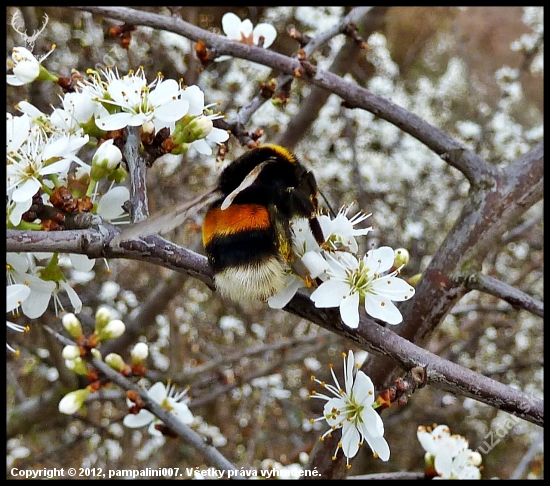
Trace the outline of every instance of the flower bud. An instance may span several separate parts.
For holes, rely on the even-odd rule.
[[[418,283],[420,280],[422,276],[422,273],[419,273],[407,279],[407,282],[413,287],[415,287]]]
[[[69,334],[75,339],[79,338],[83,333],[81,324],[77,317],[72,313],[66,313],[62,318],[62,324]]]
[[[469,458],[469,462],[473,465],[476,466],[480,466],[482,462],[482,457],[480,453],[476,451],[474,451],[470,454]]]
[[[12,58],[14,63],[13,70],[13,77],[8,77],[8,83],[17,86],[30,83],[37,79],[40,72],[40,65],[39,63],[31,52],[25,48],[21,47],[14,47],[12,51]],[[11,78],[13,82],[9,82]]]
[[[111,321],[112,315],[110,310],[106,307],[102,306],[102,307],[98,308],[95,315],[95,332],[98,333]]]
[[[173,134],[174,141],[178,145],[195,142],[194,141],[204,138],[209,135],[213,128],[213,123],[211,119],[203,115],[195,117],[190,115],[186,115],[176,123],[176,127]]]
[[[146,343],[142,343],[140,342],[135,345],[131,352],[132,362],[134,364],[139,364],[143,363],[148,356],[148,347]]]
[[[71,415],[75,413],[81,408],[90,392],[88,389],[81,389],[69,393],[63,397],[59,403],[58,408],[60,412],[69,415]]]
[[[122,159],[122,154],[118,147],[114,146],[114,139],[109,139],[101,144],[96,151],[92,159],[92,165],[90,174],[90,178],[97,181],[105,177],[118,166]]]
[[[80,357],[80,348],[77,346],[72,345],[68,345],[63,348],[62,353],[62,357],[66,360],[73,360],[78,357]]]
[[[81,357],[78,357],[74,359],[66,359],[65,364],[68,369],[79,375],[86,376],[88,372],[86,364]]]
[[[400,268],[406,265],[409,261],[410,256],[408,250],[407,250],[403,248],[399,248],[394,251],[395,256],[394,259],[394,265],[396,268]]]
[[[121,371],[125,366],[126,368],[126,364],[121,356],[115,353],[111,353],[106,356],[105,361],[110,367],[117,371]]]
[[[125,326],[123,322],[118,319],[114,319],[109,322],[105,327],[98,331],[96,331],[98,335],[98,339],[101,341],[110,339],[114,339],[122,335],[125,331]]]

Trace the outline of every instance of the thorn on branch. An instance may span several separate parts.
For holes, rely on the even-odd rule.
[[[405,376],[395,380],[395,385],[381,392],[377,398],[376,401],[380,409],[389,408],[394,401],[400,406],[406,405],[410,397],[416,389],[420,389],[426,385],[427,381],[426,367],[416,366],[410,370]]]
[[[290,100],[290,91],[292,83],[292,79],[282,85],[273,95],[272,99],[274,106],[286,106]]]
[[[343,33],[353,39],[359,45],[361,49],[366,49],[369,47],[359,34],[355,23],[351,22],[345,26]]]
[[[310,36],[302,34],[302,33],[297,30],[294,26],[290,26],[288,30],[290,37],[294,39],[299,43],[301,48],[302,48],[310,42],[311,38]]]

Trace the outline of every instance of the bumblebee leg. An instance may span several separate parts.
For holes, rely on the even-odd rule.
[[[284,208],[288,215],[299,215],[308,219],[310,228],[315,238],[319,245],[323,244],[325,240],[321,227],[316,217],[317,215],[316,194],[309,196],[299,189],[292,187],[287,189],[289,194],[288,201],[289,208]],[[315,201],[311,201],[313,197]]]

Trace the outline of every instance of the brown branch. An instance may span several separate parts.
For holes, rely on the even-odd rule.
[[[317,117],[320,110],[325,104],[331,93],[330,91],[318,86],[312,86],[310,92],[307,96],[301,103],[299,112],[290,119],[284,132],[276,138],[275,142],[291,149],[295,146]],[[341,76],[353,68],[353,63],[350,63],[350,59],[355,59],[360,51],[360,46],[352,39],[348,39],[344,45],[339,51],[329,69],[329,72]],[[367,39],[371,33],[380,28],[385,18],[385,15],[389,7],[376,6],[368,10],[364,16],[356,21],[362,26],[361,33]]]
[[[512,286],[487,275],[477,273],[470,276],[466,282],[466,287],[471,290],[478,290],[497,297],[511,304],[515,309],[522,308],[540,317],[544,318],[544,306],[543,302],[537,300]]]
[[[526,412],[521,405],[529,402],[530,398],[516,390],[434,355],[404,339],[392,331],[381,326],[371,318],[362,317],[362,324],[358,330],[354,331],[341,324],[339,317],[332,309],[316,309],[307,295],[299,294],[285,308],[293,313],[357,343],[361,348],[373,353],[391,358],[391,362],[406,370],[416,366],[428,366],[428,383],[445,390],[472,398],[540,425],[542,425],[542,401]],[[113,250],[106,248],[102,256],[114,258],[127,258],[145,261],[190,274],[212,286],[212,274],[206,258],[191,251],[169,242],[158,236],[149,236],[143,241],[131,241],[121,243],[126,248]],[[28,251],[20,247],[19,251]]]
[[[199,28],[180,19],[124,7],[72,7],[80,10],[84,10],[98,16],[107,17],[138,25],[143,25],[176,33],[195,41],[202,41],[209,49],[214,49],[217,53],[245,59],[268,66],[285,74],[293,76],[302,72],[301,80],[326,89],[340,96],[349,108],[362,108],[391,123],[418,139],[452,166],[462,172],[471,183],[480,183],[487,179],[492,180],[496,172],[495,168],[463,144],[439,129],[394,103],[332,73],[318,69],[308,63],[268,50],[231,41],[224,37]]]
[[[146,162],[140,152],[141,141],[139,131],[139,127],[128,127],[124,130],[125,134],[125,140],[123,152],[124,158],[126,162],[130,179],[130,215],[132,223],[137,223],[146,219],[149,213],[148,206],[146,183]]]
[[[197,433],[158,403],[151,398],[145,389],[137,385],[112,368],[103,361],[88,354],[86,358],[90,364],[104,376],[108,381],[113,383],[127,391],[132,391],[136,393],[144,404],[145,408],[161,420],[168,428],[179,436],[187,443],[195,448],[199,453],[203,454],[209,463],[225,471],[234,471],[237,475],[234,479],[243,479],[238,476],[239,470],[232,464],[214,447],[210,445]],[[63,345],[74,345],[75,343],[45,325],[45,329],[59,340]]]
[[[495,180],[492,186],[486,188],[480,186],[473,190],[458,219],[433,257],[416,288],[415,298],[403,303],[400,309],[404,317],[404,322],[398,332],[409,341],[421,344],[442,321],[456,302],[469,291],[463,281],[473,272],[478,271],[489,252],[495,250],[495,242],[501,241],[503,235],[508,228],[512,227],[525,211],[543,197],[544,150],[542,142],[529,152],[510,164]],[[390,360],[376,358],[367,361],[363,369],[380,387],[391,383],[398,371]]]
[[[392,365],[407,370],[415,366],[427,367],[428,383],[453,393],[466,396],[513,414],[539,425],[543,422],[542,400],[536,401],[526,412],[522,404],[530,403],[530,398],[518,391],[434,355],[401,337],[389,329],[382,327],[373,319],[362,317],[360,329],[352,330],[342,324],[335,309],[317,309],[306,294],[297,294],[285,309],[293,313],[357,343],[361,348],[378,355],[390,358]],[[195,276],[212,287],[212,273],[205,257],[153,235],[142,240],[121,242],[121,248],[113,249],[105,248],[101,255],[105,257],[135,259],[159,265]],[[20,247],[19,251],[30,251]]]

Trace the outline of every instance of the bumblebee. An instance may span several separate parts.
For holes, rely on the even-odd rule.
[[[267,144],[253,149],[236,159],[222,171],[218,183],[218,190],[221,196],[208,207],[202,230],[203,244],[210,264],[213,269],[216,287],[222,295],[236,301],[249,300],[266,300],[280,291],[285,283],[284,277],[288,267],[293,265],[292,235],[290,223],[293,218],[307,218],[314,237],[321,245],[324,241],[323,234],[316,216],[318,212],[318,191],[314,174],[304,167],[292,153],[280,146]]]
[[[250,150],[233,161],[221,172],[216,187],[207,193],[166,213],[154,216],[122,233],[116,240],[130,239],[158,232],[165,233],[178,226],[200,207],[207,207],[202,230],[202,238],[205,251],[214,273],[214,283],[221,295],[235,301],[266,300],[284,288],[286,274],[290,267],[304,276],[292,248],[291,221],[296,218],[306,218],[315,239],[321,246],[324,242],[323,232],[317,218],[319,208],[317,183],[313,174],[288,150],[278,145],[265,144]]]

